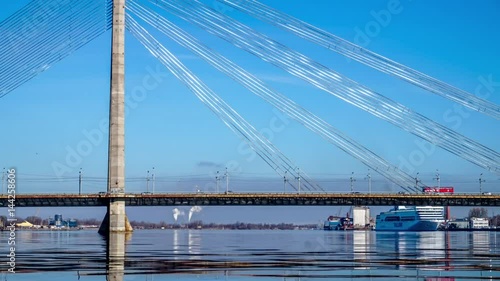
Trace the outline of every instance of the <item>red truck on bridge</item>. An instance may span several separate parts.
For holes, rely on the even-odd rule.
[[[450,193],[450,194],[454,193],[454,187],[423,187],[423,192],[426,193]]]

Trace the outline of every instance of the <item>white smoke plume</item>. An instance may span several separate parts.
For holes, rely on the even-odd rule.
[[[201,212],[202,208],[199,206],[194,206],[190,209],[188,219],[188,222],[190,222],[193,213]]]
[[[179,216],[181,216],[185,215],[184,211],[177,209],[179,208],[174,208],[172,211],[174,220],[175,220],[176,223],[177,221]]]

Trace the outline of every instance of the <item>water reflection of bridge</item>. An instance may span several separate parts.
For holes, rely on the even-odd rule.
[[[500,206],[500,195],[480,195],[458,194],[449,195],[437,194],[430,195],[426,194],[363,194],[341,193],[309,193],[305,194],[293,193],[230,193],[226,194],[220,193],[164,193],[162,194],[122,194],[118,195],[108,194],[25,194],[16,196],[16,207],[84,207],[107,206],[111,200],[120,200],[128,206],[193,206],[198,205],[215,206],[327,206],[342,205],[346,206],[358,205],[379,206],[412,205],[455,206]],[[8,196],[3,194],[0,198],[0,208],[8,205]]]

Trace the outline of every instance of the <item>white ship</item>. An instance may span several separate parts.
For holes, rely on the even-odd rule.
[[[422,206],[412,207],[398,206],[387,212],[383,212],[376,216],[376,224],[375,229],[378,230],[403,231],[436,231],[440,225],[444,223],[444,207],[430,206]]]

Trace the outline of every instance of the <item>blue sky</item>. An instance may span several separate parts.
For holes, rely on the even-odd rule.
[[[107,160],[107,139],[98,124],[107,118],[109,87],[109,44],[112,33],[108,32],[0,99],[0,117],[4,124],[0,147],[0,168],[12,166],[18,168],[19,192],[77,192],[79,168],[84,171],[84,192],[104,191]],[[156,191],[192,191],[198,188],[207,191],[213,190],[215,172],[230,166],[230,188],[235,191],[282,191],[282,181],[259,157],[252,160],[239,139],[141,46],[131,35],[126,36],[126,84],[128,97],[140,90],[146,77],[153,76],[158,83],[138,102],[129,103],[126,121],[126,136],[127,190],[137,192],[146,190],[146,170],[156,174]],[[305,1],[267,1],[262,2],[332,33],[470,92],[489,79],[496,82],[488,99],[500,104],[499,38],[497,28],[500,24],[500,5],[495,1],[484,1],[479,4],[469,1],[445,1],[432,4],[412,1],[399,1],[400,13],[393,15],[386,25],[376,19],[381,10],[386,10],[391,1],[315,1],[313,5]],[[356,179],[355,190],[366,190],[367,167],[292,120],[286,119],[269,105],[165,37],[159,37],[160,41],[173,52],[206,83],[258,129],[269,128],[271,122],[283,122],[283,129],[273,133],[272,142],[303,170],[320,182],[325,189],[333,191],[349,191],[349,176],[354,172]],[[394,164],[400,165],[423,146],[418,138],[348,104],[166,13],[168,18],[183,27],[205,43],[233,60],[334,126]],[[497,151],[500,147],[500,128],[497,120],[474,112],[459,113],[459,109],[451,102],[329,51],[228,8],[226,13],[355,80]],[[435,171],[439,169],[442,185],[452,185],[460,192],[477,192],[479,174],[484,172],[484,189],[495,190],[500,185],[499,177],[441,149],[437,148],[415,167],[412,174],[419,173],[422,180],[432,185]],[[0,14],[0,22],[29,1],[3,2]],[[71,151],[93,138],[95,142],[87,156],[72,158]],[[398,191],[393,186],[374,173],[374,191]],[[296,208],[289,208],[302,220],[312,217],[326,217],[325,209],[310,210],[308,215]],[[216,217],[229,217],[215,208]],[[68,168],[62,171],[54,169],[59,163]],[[212,6],[222,7],[211,1],[203,1]]]

